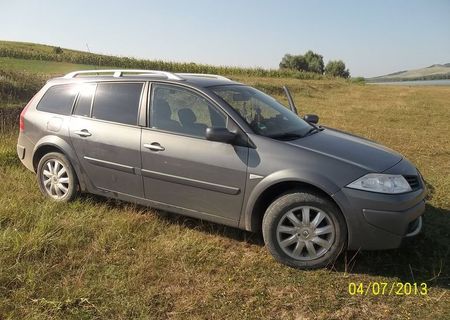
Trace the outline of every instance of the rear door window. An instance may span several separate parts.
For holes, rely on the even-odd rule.
[[[70,115],[74,101],[78,90],[75,85],[71,85],[56,85],[49,88],[44,95],[38,104],[36,109],[42,111],[49,112],[57,114],[66,115]]]
[[[132,125],[136,125],[137,123],[139,107],[143,85],[143,83],[98,83],[93,103],[92,118]]]

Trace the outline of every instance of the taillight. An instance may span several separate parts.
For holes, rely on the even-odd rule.
[[[33,97],[24,108],[21,113],[20,115],[19,122],[19,130],[20,132],[24,132],[25,128],[24,117],[27,110],[31,104],[34,99],[34,97]]]

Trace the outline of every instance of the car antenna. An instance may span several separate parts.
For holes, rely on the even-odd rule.
[[[91,54],[91,53],[88,43],[86,43],[86,47],[88,52]],[[94,65],[95,69],[98,69],[97,66]],[[99,62],[100,64],[100,59]]]
[[[287,86],[283,86],[284,91],[288,100],[290,110],[296,114],[298,115],[298,113],[295,105],[291,94]]]

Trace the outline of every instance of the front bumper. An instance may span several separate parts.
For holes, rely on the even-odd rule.
[[[405,236],[406,238],[411,237],[413,237],[417,235],[421,232],[423,224],[423,220],[422,216],[419,216],[418,218],[411,222],[410,223],[408,226],[408,232]]]
[[[425,209],[425,202],[421,200],[418,204],[413,207],[403,211],[390,211],[367,209],[362,210],[365,220],[371,225],[389,232],[401,236],[406,235],[412,232],[408,228],[409,224],[417,220],[421,216]]]
[[[425,210],[425,204],[426,190],[424,182],[419,175],[420,184],[420,188],[411,192],[396,195],[376,193],[348,188],[344,188],[332,196],[340,207],[346,220],[348,229],[348,250],[377,250],[398,248],[401,244],[404,238],[414,236],[421,232],[422,224],[422,216]],[[386,173],[409,175],[418,175],[417,170],[408,160],[404,159],[396,165],[385,172]]]
[[[408,236],[413,236],[419,233],[422,226],[421,217],[425,210],[425,189],[421,189],[410,193],[399,195],[393,195],[379,194],[345,188],[334,195],[335,200],[340,205],[346,219],[348,230],[348,250],[377,250],[398,248],[401,244],[403,239]]]

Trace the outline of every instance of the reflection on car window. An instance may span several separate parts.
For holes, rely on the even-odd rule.
[[[189,90],[178,87],[167,85],[154,85],[151,99],[152,103],[150,119],[150,123],[151,127],[163,130],[205,138],[207,127],[226,127],[226,117],[213,106],[204,98],[197,94]]]
[[[79,95],[76,104],[74,112],[75,115],[78,115],[88,117],[90,116],[92,102],[96,87],[96,84],[85,84],[80,86],[79,91]]]
[[[37,110],[49,112],[57,114],[65,115],[69,115],[71,111],[73,103],[78,92],[77,86],[69,84],[65,85],[56,85],[48,89],[40,101],[37,106]]]
[[[311,129],[310,125],[271,97],[254,88],[242,85],[224,85],[210,88],[213,92],[231,106],[248,123],[255,133],[265,136],[274,137],[284,136],[288,134],[292,136],[303,136]]]

